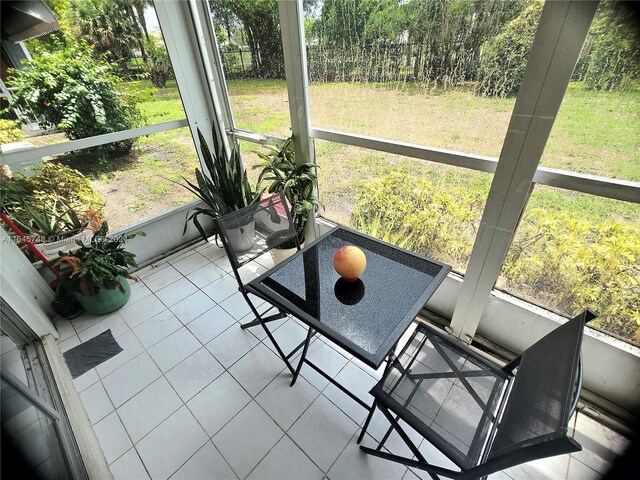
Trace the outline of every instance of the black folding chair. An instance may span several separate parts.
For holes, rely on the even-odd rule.
[[[581,344],[584,324],[597,316],[587,310],[551,332],[527,349],[521,356],[502,368],[488,361],[454,339],[427,326],[420,325],[380,381],[371,391],[376,406],[392,424],[376,449],[360,446],[367,453],[426,471],[434,478],[476,479],[525,462],[556,455],[580,451],[582,447],[568,435],[568,423],[576,408],[582,384]],[[403,420],[459,467],[460,471],[429,464],[397,420]],[[415,456],[415,460],[382,451],[383,445],[394,428]],[[367,419],[358,441],[362,441],[375,407]]]
[[[264,313],[260,314],[248,294],[256,295],[247,291],[241,275],[240,269],[272,249],[287,244],[300,250],[300,246],[289,207],[283,194],[279,192],[255,204],[218,218],[214,220],[217,232],[225,250],[239,286],[239,290],[256,318],[251,321],[240,326],[244,329],[260,325],[264,330],[290,371],[294,374],[294,370],[289,360],[302,345],[289,354],[285,355],[273,337],[267,323],[287,317],[285,312],[272,305]],[[274,309],[279,311],[270,315],[264,316]]]

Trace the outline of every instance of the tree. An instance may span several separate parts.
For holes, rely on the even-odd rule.
[[[409,0],[403,7],[404,26],[409,36],[408,42],[417,45],[414,77],[422,77],[443,86],[454,85],[462,81],[475,81],[482,44],[499,33],[507,22],[516,17],[528,0]]]
[[[516,94],[519,90],[535,35],[542,14],[543,2],[533,2],[526,7],[520,15],[507,24],[501,33],[485,43],[482,47],[476,92],[482,95],[505,97]]]
[[[243,26],[251,52],[253,69],[257,76],[269,78],[282,78],[284,74],[284,60],[280,32],[277,0],[213,0],[208,3],[214,18],[230,20],[230,14],[236,17]]]
[[[526,0],[326,0],[323,5],[320,17],[314,24],[315,34],[322,46],[331,49],[348,50],[351,57],[364,57],[368,62],[367,69],[380,63],[387,63],[387,68],[395,68],[400,71],[397,60],[391,57],[402,54],[407,68],[413,65],[412,80],[432,82],[441,85],[448,86],[475,79],[481,44],[498,33],[504,25],[521,11]]]
[[[332,47],[340,48],[345,46],[359,44],[363,38],[366,18],[358,13],[360,0],[351,1],[331,0],[326,0],[323,4],[320,17],[314,24],[314,28],[321,44]]]
[[[76,37],[84,40],[95,47],[96,52],[105,56],[109,62],[116,63],[125,71],[127,59],[133,56],[132,51],[136,48],[140,49],[141,53],[145,52],[142,31],[134,13],[131,0],[71,0],[69,12],[70,18],[69,22]]]
[[[157,88],[165,88],[167,80],[174,77],[174,73],[172,67],[165,45],[161,38],[150,37],[150,38],[146,43],[150,61],[146,62],[145,66],[145,70],[148,74],[153,86]]]
[[[147,57],[146,45],[151,41],[148,31],[144,14],[144,10],[146,6],[152,5],[151,0],[131,0],[131,14],[134,21],[138,26],[139,30],[144,33],[144,41],[139,34],[138,43],[144,63],[147,63]]]
[[[226,41],[233,42],[234,33],[240,28],[243,28],[239,20],[231,10],[226,2],[209,2],[212,18],[214,25],[224,30],[226,37]],[[220,37],[219,33],[216,33],[216,38],[220,43]]]
[[[12,105],[25,112],[23,120],[27,120],[32,115],[42,119],[40,122],[43,127],[55,127],[65,132],[70,139],[74,140],[133,128],[139,124],[140,116],[131,99],[117,91],[118,78],[112,74],[113,66],[97,58],[90,46],[83,42],[69,39],[67,45],[58,40],[52,52],[43,50],[34,52],[31,60],[20,69],[10,69],[9,85],[18,89],[12,97]],[[120,153],[130,151],[134,140],[125,140],[100,147],[101,149]]]
[[[152,5],[151,0],[132,0],[132,5],[136,11],[137,19],[144,33],[146,40],[148,41],[150,37],[148,31],[144,14],[144,10],[146,6]]]

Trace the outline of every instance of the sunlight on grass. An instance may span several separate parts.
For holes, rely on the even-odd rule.
[[[640,181],[640,91],[623,92],[607,92],[587,90],[580,83],[572,83],[567,91],[541,161],[541,165],[592,174]]]

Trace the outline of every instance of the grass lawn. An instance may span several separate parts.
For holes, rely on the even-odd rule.
[[[389,88],[378,85],[336,83],[310,85],[312,119],[315,126],[498,157],[515,100],[478,97],[466,89],[447,91],[433,90],[425,91],[406,85]],[[542,160],[544,166],[640,181],[640,92],[593,92],[573,83],[568,90]],[[190,194],[167,179],[177,180],[182,175],[192,177],[197,161],[188,129],[183,128],[139,138],[132,153],[121,159],[108,161],[68,155],[62,160],[79,168],[91,178],[107,200],[106,211],[114,230],[189,200]],[[428,177],[436,183],[462,185],[485,196],[491,181],[491,175],[318,140],[316,147],[319,165],[320,189],[325,216],[348,223],[356,185],[390,171],[401,170]],[[228,88],[236,125],[240,128],[282,136],[290,135],[288,104],[285,82],[280,80],[229,80]],[[638,205],[539,186],[530,200],[530,205],[640,223],[640,209]],[[124,83],[123,90],[137,95],[145,125],[184,118],[182,105],[174,80],[163,89],[153,89],[148,80]],[[257,158],[249,152],[260,146],[243,142],[241,146],[250,177],[256,179],[257,173],[250,168]]]

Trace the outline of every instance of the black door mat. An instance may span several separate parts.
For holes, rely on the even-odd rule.
[[[123,350],[113,337],[111,330],[108,330],[71,349],[64,353],[65,359],[72,376],[75,379],[98,365],[108,360]]]

